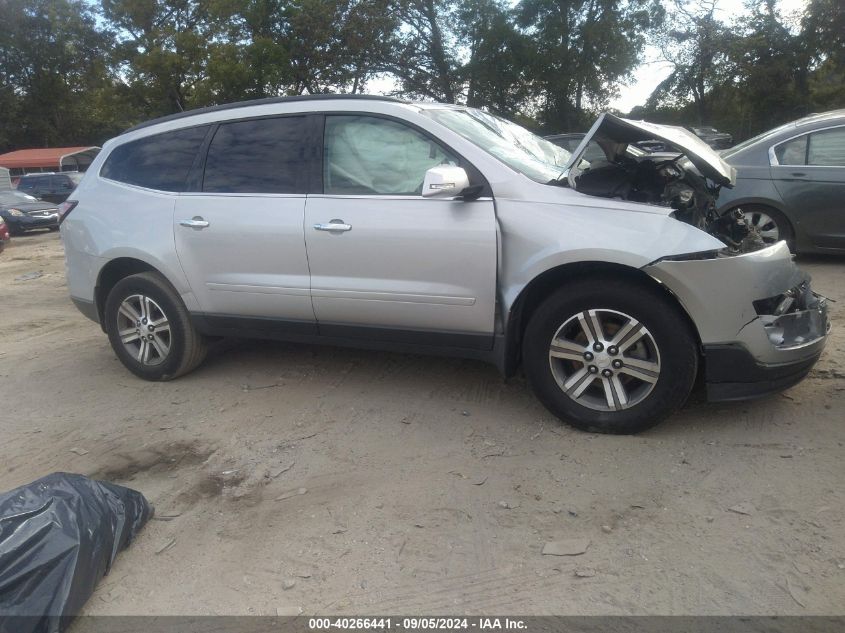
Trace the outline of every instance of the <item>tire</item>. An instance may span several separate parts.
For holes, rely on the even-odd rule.
[[[750,205],[740,206],[749,224],[759,230],[762,237],[767,246],[782,240],[786,241],[791,251],[795,253],[795,239],[793,227],[787,217],[777,209],[762,205]]]
[[[207,349],[204,337],[197,332],[180,297],[168,282],[158,273],[146,272],[126,277],[118,282],[109,293],[106,301],[104,313],[106,328],[112,348],[124,366],[137,376],[149,381],[167,381],[188,373],[199,365],[205,357]],[[139,334],[153,337],[152,342],[140,338]],[[130,315],[135,321],[135,332],[130,331],[133,325]],[[125,341],[121,336],[120,331],[125,333]]]
[[[527,325],[523,342],[523,367],[530,385],[541,403],[563,421],[583,431],[614,434],[633,434],[652,427],[681,407],[689,396],[696,378],[698,366],[697,344],[690,327],[675,305],[659,290],[627,281],[603,277],[586,279],[569,284],[549,297],[534,311]],[[602,333],[599,338],[593,334],[593,318],[601,323]],[[637,327],[637,323],[645,328],[645,334]]]

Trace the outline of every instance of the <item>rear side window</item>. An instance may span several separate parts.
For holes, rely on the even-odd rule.
[[[206,160],[202,191],[218,193],[307,193],[304,135],[306,128],[304,115],[229,122],[220,125],[210,144]]]
[[[210,126],[201,126],[172,131],[144,138],[121,145],[111,152],[99,173],[102,177],[129,184],[165,191],[179,192],[185,190],[187,177],[196,156]]]
[[[56,176],[51,179],[51,189],[62,191],[70,191],[75,188],[75,184],[71,180],[71,179],[65,176]]]
[[[845,166],[845,127],[814,132],[810,135],[809,146],[807,153],[807,164],[818,166]]]

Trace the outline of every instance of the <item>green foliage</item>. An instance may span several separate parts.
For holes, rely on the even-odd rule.
[[[572,131],[585,129],[597,111],[604,109],[619,85],[639,62],[648,32],[662,22],[663,10],[658,2],[649,0],[524,0],[518,7],[518,23],[530,36],[534,46],[533,61],[529,73],[533,95],[539,106],[539,116],[546,129],[553,131]]]
[[[656,44],[673,67],[670,75],[632,115],[679,124],[710,123],[741,138],[812,111],[845,106],[845,17],[840,0],[810,0],[799,20],[789,23],[779,14],[777,0],[749,0],[747,16],[732,23],[723,23],[710,0],[307,0],[0,0],[0,150],[28,146],[99,143],[140,120],[200,106],[268,96],[366,91],[374,77],[392,77],[398,95],[480,106],[548,132],[581,131],[604,109],[641,61],[646,44]]]
[[[109,88],[111,82],[106,54],[110,34],[97,28],[94,16],[85,3],[79,0],[0,0],[0,124],[0,148],[33,147],[90,142],[97,139],[102,129],[114,131],[115,117],[111,111],[93,110],[89,107],[89,95],[101,94]]]
[[[636,108],[631,116],[662,122],[682,124],[709,124],[732,134],[737,141],[810,113],[845,107],[845,15],[838,0],[810,0],[797,26],[791,25],[779,11],[777,1],[749,2],[747,15],[728,25],[717,18],[712,0],[684,2],[676,0],[676,5],[659,39],[665,58],[673,64],[672,74],[655,89],[644,108]]]

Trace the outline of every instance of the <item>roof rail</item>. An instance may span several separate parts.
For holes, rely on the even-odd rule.
[[[386,101],[404,103],[403,100],[392,97],[375,95],[351,94],[320,94],[316,95],[307,95],[272,97],[217,105],[199,108],[160,117],[139,124],[127,129],[123,134],[161,123],[207,113],[254,106],[290,102],[346,99],[361,100]]]

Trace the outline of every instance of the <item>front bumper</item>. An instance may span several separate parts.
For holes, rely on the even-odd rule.
[[[44,228],[58,227],[58,214],[51,214],[43,216],[16,216],[5,219],[7,224],[10,228],[19,231],[23,231]]]
[[[825,345],[829,328],[826,300],[812,292],[808,276],[795,266],[786,244],[781,242],[765,249],[739,256],[697,260],[659,261],[645,268],[646,272],[666,286],[679,300],[697,328],[704,352],[704,374],[710,400],[735,400],[762,396],[782,390],[800,381],[817,361]]]
[[[768,365],[757,362],[748,350],[739,345],[704,345],[704,368],[707,399],[713,402],[753,399],[780,392],[798,383],[804,379],[819,358],[820,352],[802,360],[778,365]]]

